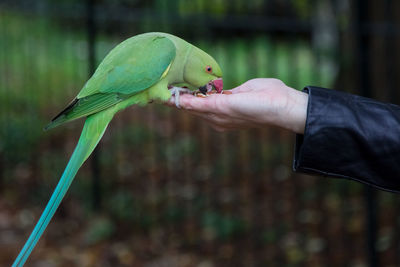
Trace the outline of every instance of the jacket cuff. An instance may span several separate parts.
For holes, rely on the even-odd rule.
[[[303,91],[309,94],[306,123],[304,133],[304,135],[296,134],[296,141],[293,165],[294,171],[315,175],[327,176],[355,180],[384,190],[398,192],[400,191],[399,183],[393,179],[385,177],[379,171],[373,164],[368,164],[359,159],[363,159],[372,155],[368,153],[371,143],[363,132],[367,126],[361,117],[367,120],[371,117],[369,111],[374,108],[379,109],[381,105],[379,102],[358,96],[330,89],[308,86]],[[385,164],[380,165],[389,170],[394,168],[395,164]],[[379,135],[384,128],[373,132],[367,132],[372,135]],[[379,152],[375,158],[381,158]],[[396,173],[397,169],[394,171],[388,173]]]
[[[323,101],[321,94],[326,89],[321,88],[319,93],[317,88],[314,93],[313,87],[306,87],[302,90],[309,95],[308,100],[306,121],[305,125],[304,134],[296,134],[295,148],[293,164],[293,171],[300,172],[310,174],[327,176],[328,174],[321,170],[315,169],[312,165],[312,160],[314,156],[310,148],[311,144],[309,135],[310,121],[314,122],[315,118],[312,118],[313,113],[316,109],[315,105]]]

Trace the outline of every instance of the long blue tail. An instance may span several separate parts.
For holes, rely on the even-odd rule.
[[[115,113],[111,110],[106,110],[99,113],[89,116],[86,121],[77,145],[67,165],[65,170],[56,187],[45,209],[31,234],[12,266],[15,267],[22,267],[26,261],[42,235],[71,184],[78,170],[94,149],[103,135],[107,126]]]

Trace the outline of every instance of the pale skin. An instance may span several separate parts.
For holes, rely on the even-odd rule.
[[[228,90],[233,94],[214,94],[204,98],[186,94],[180,96],[180,107],[184,110],[205,120],[216,130],[221,132],[231,130],[254,128],[262,128],[268,126],[273,126],[285,129],[303,135],[307,114],[308,94],[289,87],[281,81],[277,79],[265,78],[258,78],[250,80],[235,88]],[[175,106],[173,97],[167,104],[171,106]]]

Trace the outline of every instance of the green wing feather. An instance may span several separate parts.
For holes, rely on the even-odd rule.
[[[100,65],[91,79],[87,83],[78,95],[78,99],[97,93],[109,93],[132,94],[137,93],[148,88],[157,82],[176,56],[176,49],[174,43],[166,37],[141,35],[128,39],[123,42],[110,52]]]
[[[92,77],[88,81],[78,95],[76,99],[52,120],[45,128],[47,130],[69,121],[82,117],[90,115],[110,107],[124,100],[133,95],[143,91],[155,84],[161,79],[163,74],[168,68],[176,56],[176,48],[172,41],[166,37],[150,35],[139,35],[126,40],[112,50],[101,63]]]
[[[66,108],[55,117],[52,120],[44,129],[47,130],[69,121],[96,113],[106,109],[126,99],[126,97],[122,97],[118,94],[106,94],[98,93],[80,99],[76,99],[69,104]]]

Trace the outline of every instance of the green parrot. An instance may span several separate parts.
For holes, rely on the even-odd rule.
[[[103,135],[109,122],[117,112],[131,105],[145,105],[153,100],[166,101],[175,94],[175,103],[179,108],[179,95],[199,89],[204,94],[214,89],[221,94],[223,85],[221,68],[213,58],[202,50],[175,36],[165,33],[152,32],[134,36],[117,45],[102,61],[93,75],[87,82],[74,100],[44,128],[50,129],[62,124],[83,117],[87,117],[77,145],[45,209],[30,236],[12,266],[23,266],[46,228],[73,180],[78,170],[94,149]]]

